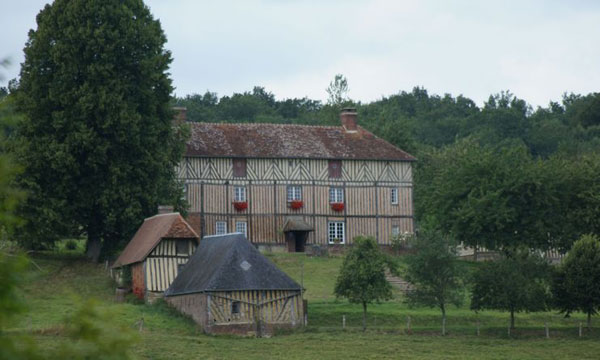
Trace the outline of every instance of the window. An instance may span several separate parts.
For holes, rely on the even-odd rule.
[[[391,191],[391,204],[396,205],[398,204],[398,188],[392,188]]]
[[[237,223],[236,221],[236,232],[243,233],[246,237],[247,235],[247,222],[238,221]]]
[[[232,301],[231,306],[231,311],[232,315],[236,314],[240,314],[240,310],[241,306],[240,305],[240,301]]]
[[[329,193],[329,199],[330,203],[343,203],[344,201],[344,195],[343,188],[337,187],[331,187]]]
[[[341,221],[332,221],[328,223],[328,241],[330,245],[336,242],[343,244],[345,243],[345,223]]]
[[[391,229],[392,236],[396,237],[400,235],[400,227],[397,225],[392,225],[392,231]]]
[[[182,184],[182,187],[181,200],[185,202],[186,201],[187,201],[188,188],[188,184]]]
[[[185,266],[187,264],[178,264],[177,267],[177,274],[181,273],[181,272]]]
[[[189,244],[188,240],[179,239],[177,240],[176,241],[176,253],[179,254],[188,254],[189,248],[188,244]]]
[[[227,223],[224,221],[217,221],[216,224],[216,235],[220,235],[228,233],[227,232]]]
[[[245,177],[247,176],[247,172],[246,159],[242,159],[236,158],[237,159],[233,159],[233,176],[236,177]]]
[[[290,202],[296,200],[302,200],[302,190],[301,186],[288,186],[287,189],[287,201]]]
[[[245,202],[246,200],[246,188],[242,186],[236,186],[234,189],[234,201],[237,202]]]
[[[342,176],[342,164],[341,160],[329,160],[328,165],[328,170],[329,178],[341,178]]]

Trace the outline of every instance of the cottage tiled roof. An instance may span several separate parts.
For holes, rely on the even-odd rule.
[[[183,218],[179,213],[170,213],[166,214],[161,214],[145,219],[143,223],[121,254],[112,267],[116,268],[141,261],[143,261],[163,238],[183,238],[199,240],[199,236],[187,222]]]
[[[318,126],[254,123],[250,124],[214,123],[201,123],[191,122],[191,137],[187,144],[186,156],[211,157],[277,158],[303,158],[338,159],[414,161],[414,157],[359,126],[356,131],[347,131],[343,126]]]

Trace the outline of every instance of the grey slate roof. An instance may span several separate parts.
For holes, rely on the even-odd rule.
[[[193,255],[165,293],[165,296],[171,296],[211,291],[268,290],[300,290],[301,286],[274,265],[269,259],[264,256],[240,233],[204,237]]]

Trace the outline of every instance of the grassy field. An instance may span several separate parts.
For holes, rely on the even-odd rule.
[[[18,330],[31,332],[40,347],[52,349],[67,341],[61,330],[64,318],[75,310],[82,299],[95,298],[101,311],[109,313],[112,324],[128,327],[137,332],[139,319],[144,318],[144,327],[132,352],[140,358],[165,359],[213,358],[217,359],[312,358],[352,359],[365,358],[463,359],[467,358],[514,359],[555,358],[594,359],[600,352],[600,331],[594,329],[582,338],[577,337],[577,323],[585,319],[580,314],[568,319],[553,313],[517,314],[517,329],[510,338],[507,334],[508,314],[498,312],[475,314],[466,308],[450,309],[448,316],[449,337],[439,336],[439,311],[425,308],[410,309],[403,304],[400,293],[395,293],[395,300],[369,307],[369,329],[365,334],[360,331],[361,307],[334,298],[332,291],[341,258],[311,258],[296,254],[269,254],[272,260],[297,281],[303,280],[309,305],[309,327],[296,332],[262,339],[204,335],[199,333],[194,323],[162,304],[152,305],[128,303],[117,304],[113,302],[114,287],[103,265],[91,264],[82,259],[79,250],[35,255],[33,259],[38,267],[32,266],[25,293],[29,311],[22,321]],[[544,321],[549,323],[551,339],[544,338]],[[347,329],[341,330],[341,319],[344,314],[347,319]],[[411,317],[411,335],[406,332],[407,316]],[[482,334],[476,337],[476,324],[479,320]]]

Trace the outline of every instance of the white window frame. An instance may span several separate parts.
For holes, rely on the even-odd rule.
[[[336,239],[336,238],[340,240],[339,244],[345,244],[345,222],[341,221],[329,221],[328,224],[328,242],[329,244],[333,244],[335,243],[334,239]]]
[[[244,186],[235,186],[234,189],[234,201],[237,202],[245,202],[247,201],[246,192],[246,187]]]
[[[215,228],[215,234],[218,235],[222,235],[227,233],[227,222],[225,221],[216,221]],[[220,228],[221,226],[222,230],[220,232]]]
[[[235,227],[236,225],[236,232],[238,232],[243,233],[247,238],[247,222],[245,221],[236,221]]]
[[[298,185],[289,185],[287,188],[287,202],[296,201],[301,201],[302,199],[302,187]]]
[[[394,205],[398,205],[399,201],[399,189],[397,188],[391,188],[391,193],[390,191],[391,199],[391,204]]]
[[[400,226],[398,225],[392,225],[391,232],[392,236],[400,236]]]
[[[329,192],[329,200],[330,204],[333,203],[344,203],[344,189],[341,187],[330,187]]]

